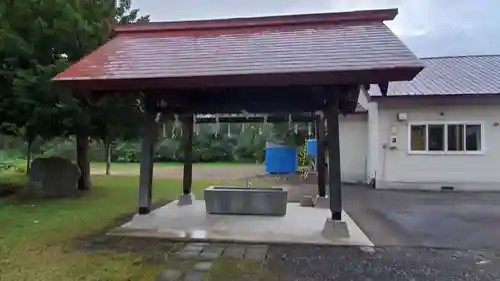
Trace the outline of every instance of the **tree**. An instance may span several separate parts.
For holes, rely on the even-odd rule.
[[[136,121],[140,120],[137,101],[140,100],[139,94],[131,94],[115,93],[104,97],[94,109],[91,109],[91,115],[92,136],[102,141],[105,148],[106,175],[110,175],[111,155],[111,147],[113,142],[119,138],[131,138],[130,134],[137,135],[139,125]],[[137,24],[148,23],[150,20],[149,16],[145,16],[139,17],[139,9],[131,9],[131,0],[121,0],[117,5],[115,18],[116,24]]]
[[[54,87],[50,80],[54,75],[61,71],[71,62],[78,60],[104,42],[109,38],[116,11],[115,2],[108,0],[48,0],[14,1],[2,1],[0,8],[0,88],[2,92],[2,100],[0,104],[1,120],[0,130],[6,134],[24,135],[29,144],[38,134],[48,137],[64,134],[76,134],[77,138],[78,163],[83,175],[79,185],[80,189],[88,189],[90,185],[88,160],[85,155],[88,145],[88,137],[91,131],[88,115],[88,106],[84,100],[75,99],[72,93]]]
[[[138,94],[132,94],[112,93],[102,98],[91,110],[92,137],[103,143],[105,153],[104,158],[106,165],[106,175],[110,175],[111,155],[112,144],[119,139],[132,140],[137,138],[140,125],[139,123],[140,117],[139,105],[137,102],[139,98]]]
[[[51,123],[42,123],[42,121],[57,120],[57,92],[49,80],[58,72],[65,68],[67,61],[58,53],[52,44],[57,38],[57,22],[53,16],[57,13],[54,9],[54,3],[63,1],[5,1],[0,4],[0,88],[2,95],[0,106],[0,133],[22,137],[28,145],[28,171],[30,162],[31,143],[40,135],[54,134],[57,127]]]
[[[146,23],[150,22],[150,16],[148,15],[139,17],[139,9],[132,9],[131,6],[131,0],[119,0],[118,3],[115,19],[116,19],[117,24],[129,24],[134,23],[139,24]]]
[[[75,62],[92,51],[100,45],[106,42],[111,35],[112,30],[112,26],[115,22],[116,8],[114,1],[104,0],[85,1],[73,0],[68,5],[68,17],[65,25],[61,25],[65,37],[61,41],[61,52],[67,55],[70,62]],[[91,115],[91,106],[85,98],[79,96],[79,100],[68,103],[75,113],[73,117],[66,121],[70,125],[68,133],[76,135],[77,164],[81,172],[81,177],[78,184],[79,190],[88,190],[91,188],[90,173],[90,164],[88,156],[90,137],[92,132]],[[72,93],[74,98],[79,93]]]
[[[149,21],[149,17],[139,17],[137,9],[131,9],[131,1],[119,1],[118,6],[112,0],[49,0],[11,1],[0,2],[0,89],[2,96],[0,103],[0,133],[23,137],[28,145],[28,149],[35,138],[40,137],[49,138],[62,135],[77,135],[77,163],[83,174],[78,187],[85,190],[90,188],[90,173],[88,157],[89,137],[97,133],[101,139],[113,138],[119,135],[119,121],[123,118],[114,118],[109,115],[99,113],[99,109],[95,110],[82,96],[54,87],[50,80],[54,75],[107,41],[111,36],[113,24],[120,23],[141,23]],[[114,101],[104,101],[101,112],[110,112],[116,101],[123,105],[130,101],[127,109],[133,109],[134,100],[129,98],[126,102],[118,99]],[[127,110],[120,116],[130,116]],[[106,128],[106,137],[102,131],[102,127]]]

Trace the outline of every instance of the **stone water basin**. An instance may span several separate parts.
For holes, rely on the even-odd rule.
[[[287,205],[287,192],[281,188],[256,188],[230,187],[212,186],[204,190],[204,195],[206,208],[206,212],[209,214],[255,215],[270,216],[285,216]]]

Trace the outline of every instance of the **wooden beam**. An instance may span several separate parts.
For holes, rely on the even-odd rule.
[[[350,85],[343,89],[342,89],[338,95],[339,103],[338,108],[341,113],[345,115],[349,114],[354,113],[357,107],[360,93],[361,93],[361,87],[363,86],[357,85]]]
[[[423,66],[413,66],[411,67],[396,67],[384,69],[376,69],[317,72],[269,73],[234,75],[210,76],[172,77],[159,77],[155,78],[143,77],[116,79],[102,79],[60,80],[56,82],[72,89],[96,90],[114,92],[152,90],[175,91],[179,89],[189,89],[228,88],[244,87],[250,85],[257,87],[276,87],[289,86],[304,87],[318,85],[331,85],[338,84],[359,83],[374,84],[389,79],[393,81],[408,81],[413,79],[423,68]]]
[[[183,141],[182,145],[183,145],[184,156],[183,177],[183,194],[188,196],[191,192],[192,180],[192,150],[193,142],[192,144],[193,138],[193,115],[187,115],[183,116],[181,120],[183,128]]]
[[[261,123],[265,122],[272,123],[285,123],[290,121],[288,115],[270,115],[266,117],[262,116],[254,116],[246,117],[243,115],[241,116],[219,116],[218,120],[220,124],[221,123]],[[292,114],[292,122],[311,122],[317,119],[314,114],[307,115],[300,115]],[[197,118],[196,123],[217,123],[217,117],[209,117]]]
[[[193,101],[189,104],[179,105],[175,107],[169,107],[162,109],[167,112],[173,112],[179,114],[193,113],[198,114],[210,114],[214,113],[237,114],[244,112],[255,113],[274,113],[278,115],[281,113],[293,113],[313,112],[322,109],[323,105],[320,103],[311,103],[310,101],[284,98],[279,100],[274,100],[250,102],[243,101],[239,102],[236,102],[228,100],[219,100],[203,102],[197,101]]]
[[[328,153],[328,169],[330,209],[332,216],[332,220],[341,220],[342,216],[342,185],[341,172],[340,151],[339,128],[339,119],[338,100],[329,100],[325,113],[327,120],[327,127],[328,133],[327,137]]]
[[[174,93],[166,93],[146,92],[147,95],[158,97],[164,101],[165,107],[161,110],[174,112],[179,114],[190,113],[202,114],[215,113],[240,113],[243,111],[254,113],[295,112],[300,113],[305,111],[308,112],[319,110],[324,106],[324,99],[327,94],[327,89],[339,87],[335,86],[323,87],[324,86],[308,87],[248,87],[226,88],[212,88],[201,90],[178,90]]]
[[[378,85],[380,89],[382,96],[387,96],[389,83],[388,81],[384,81],[386,82],[382,82],[378,83]]]

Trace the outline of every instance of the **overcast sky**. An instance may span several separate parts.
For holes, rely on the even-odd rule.
[[[346,11],[364,9],[399,8],[399,14],[394,21],[386,23],[419,57],[457,55],[482,54],[500,54],[500,0],[331,0],[133,0],[134,7],[141,9],[141,14],[149,14],[153,21],[168,21],[219,18],[226,18],[308,13]]]

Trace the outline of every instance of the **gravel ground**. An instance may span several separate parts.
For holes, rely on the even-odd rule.
[[[429,248],[401,248],[397,247],[381,248],[339,247],[279,246],[273,246],[269,248],[268,259],[268,265],[270,271],[278,276],[277,280],[313,281],[340,280],[400,281],[433,280],[437,281],[466,280],[500,280],[500,253],[489,252],[446,250],[437,250]]]
[[[199,166],[193,165],[193,180],[205,180],[224,181],[239,180],[249,178],[253,178],[265,174],[265,169],[263,165],[250,165],[236,164],[238,165],[216,166]],[[183,166],[175,166],[167,167],[155,166],[153,174],[156,179],[182,179],[183,175]],[[113,175],[139,175],[139,166],[138,165],[128,168],[112,168],[111,173]],[[104,170],[93,170],[92,173],[98,175],[106,174]]]
[[[248,248],[257,246],[245,244],[230,244],[220,256],[214,256],[213,263],[218,266],[206,270],[214,277],[208,280],[218,280],[305,281],[325,281],[329,280],[344,281],[356,280],[379,281],[415,281],[422,280],[445,281],[478,281],[500,280],[500,252],[496,251],[453,250],[422,247],[337,247],[294,245],[270,245],[265,247],[259,246],[258,249],[267,249],[266,255],[259,255],[257,266],[248,266]],[[179,261],[176,254],[186,248],[186,244],[170,242],[166,240],[101,236],[96,236],[80,243],[79,250],[88,251],[110,250],[120,252],[136,252],[144,257],[137,262],[164,264],[165,270],[173,269],[184,273],[194,271],[193,266],[206,259],[200,254]],[[241,249],[247,250],[235,257],[229,249]],[[222,244],[202,244],[208,249],[218,247]],[[188,279],[175,279],[179,281]]]

